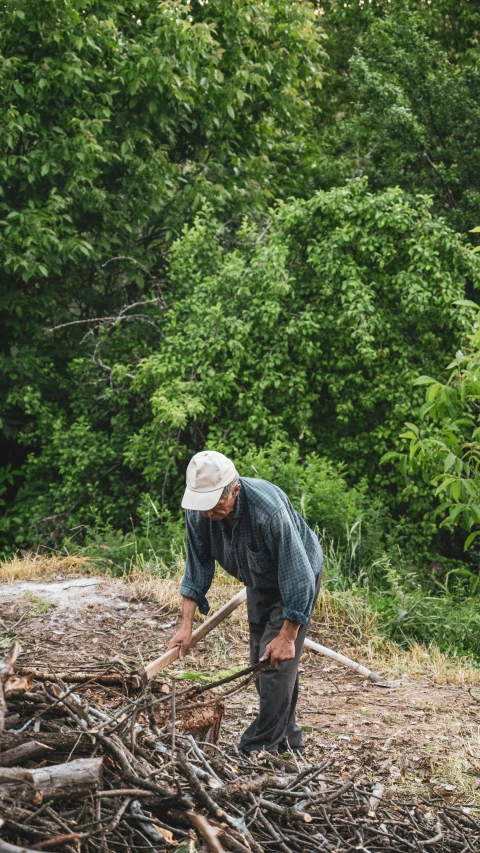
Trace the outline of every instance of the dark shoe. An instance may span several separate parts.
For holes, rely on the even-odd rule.
[[[278,749],[280,753],[301,754],[305,747],[303,743],[298,745],[290,746],[286,740],[280,743]]]
[[[275,756],[278,754],[278,750],[275,748],[271,750],[267,750],[265,749],[248,751],[242,748],[239,749],[241,754],[248,758],[252,758],[256,759],[259,755],[264,754]]]

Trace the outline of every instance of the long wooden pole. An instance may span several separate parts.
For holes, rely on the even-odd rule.
[[[373,682],[377,683],[383,680],[380,675],[344,655],[307,638],[304,642],[304,647],[329,658],[349,668]],[[196,644],[236,609],[241,604],[246,600],[246,589],[243,588],[215,613],[193,632],[191,646]],[[146,666],[140,673],[143,680],[148,681],[179,657],[179,646],[169,650]]]
[[[244,587],[224,605],[196,629],[192,634],[191,647],[195,645],[246,600],[246,590]],[[161,671],[162,671],[175,660],[179,657],[179,646],[169,650],[146,666],[140,675],[148,680]]]
[[[375,683],[384,681],[381,676],[375,672],[370,670],[365,666],[354,661],[346,656],[307,638],[304,640],[304,647],[329,658],[355,671],[359,674]]]

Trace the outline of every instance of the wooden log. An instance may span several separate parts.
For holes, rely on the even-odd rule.
[[[34,740],[30,740],[13,748],[0,753],[0,767],[20,766],[26,761],[30,760],[40,754],[52,751],[52,747]]]
[[[41,732],[37,733],[27,732],[10,732],[6,731],[0,738],[0,767],[3,763],[3,757],[7,752],[16,748],[21,745],[35,742],[46,747],[54,750],[55,754],[69,754],[72,749],[76,746],[76,752],[80,754],[91,754],[92,748],[92,739],[87,733],[83,733],[79,731],[65,732]],[[3,766],[12,766],[9,764]]]
[[[6,712],[7,712],[4,692],[6,682],[13,674],[16,660],[20,651],[19,643],[15,641],[10,648],[4,659],[0,660],[0,734],[4,731]]]
[[[244,587],[224,605],[196,629],[192,635],[191,648],[195,645],[228,616],[241,604],[246,600],[246,590]],[[178,658],[180,649],[176,647],[169,650],[146,666],[140,673],[144,681],[148,681]]]
[[[17,800],[40,804],[44,799],[73,798],[82,797],[99,787],[102,776],[103,758],[89,758],[87,759],[77,759],[67,763],[34,769],[27,771],[32,778],[32,784],[21,782],[4,783],[0,785],[0,799],[6,797],[13,797]]]

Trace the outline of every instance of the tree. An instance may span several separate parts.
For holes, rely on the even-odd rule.
[[[1,4],[0,57],[0,159],[2,170],[0,193],[0,319],[3,329],[0,345],[0,451],[12,470],[19,470],[29,451],[35,449],[39,412],[50,405],[64,417],[72,418],[72,365],[83,353],[81,342],[86,331],[98,336],[97,318],[115,317],[130,304],[137,304],[136,314],[147,314],[153,305],[137,306],[148,298],[162,301],[161,284],[168,247],[207,199],[222,220],[238,223],[245,210],[260,218],[273,199],[297,191],[310,193],[315,171],[310,169],[324,59],[324,36],[310,3],[262,0],[211,0],[207,3],[172,0],[64,0],[6,0]],[[148,354],[155,328],[145,320],[137,334],[136,358]],[[97,369],[108,373],[110,366],[97,357]],[[63,331],[52,336],[44,330],[64,325]],[[125,316],[122,328],[139,321]]]
[[[373,195],[364,181],[278,206],[262,231],[246,220],[233,245],[230,236],[225,243],[222,225],[207,206],[171,249],[166,287],[167,309],[156,303],[144,309],[154,326],[137,321],[108,321],[86,340],[83,358],[70,361],[70,408],[55,400],[38,398],[32,427],[22,433],[22,440],[36,448],[25,467],[25,481],[15,507],[23,519],[18,537],[31,536],[34,522],[40,535],[51,532],[57,538],[70,527],[108,518],[115,527],[125,527],[147,494],[153,495],[162,512],[177,514],[186,464],[191,454],[207,445],[241,458],[252,449],[277,441],[298,447],[301,457],[312,452],[343,464],[350,483],[367,482],[370,493],[378,495],[399,513],[406,499],[401,474],[379,472],[378,460],[391,445],[420,392],[410,388],[420,369],[439,370],[446,347],[451,348],[468,324],[469,309],[454,310],[451,305],[478,281],[478,262],[457,235],[430,214],[428,198],[420,197],[413,202],[398,189]],[[407,497],[412,518],[425,511],[425,493],[411,487]]]
[[[454,360],[448,366],[449,375],[447,381],[440,381],[424,374],[415,380],[415,385],[426,387],[425,402],[419,412],[421,419],[420,424],[406,423],[407,429],[400,436],[408,444],[408,452],[391,451],[385,455],[384,461],[396,461],[404,472],[421,478],[431,485],[438,500],[437,514],[442,526],[455,534],[464,529],[461,538],[466,551],[480,534],[480,429],[479,420],[480,382],[480,308],[470,301],[461,301],[457,303],[478,312],[474,326],[466,344],[457,350]]]
[[[349,177],[368,175],[372,188],[381,190],[396,185],[411,193],[430,193],[434,199],[434,212],[447,216],[450,224],[459,231],[468,231],[475,224],[480,196],[480,168],[476,152],[479,146],[480,108],[480,71],[478,48],[480,13],[478,7],[467,0],[419,3],[414,0],[394,0],[372,6],[358,2],[344,2],[327,2],[323,21],[329,38],[331,66],[324,92],[329,117],[322,129],[322,141],[329,151],[322,161],[324,182],[342,182]]]

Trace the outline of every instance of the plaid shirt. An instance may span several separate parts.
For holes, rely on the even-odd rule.
[[[308,621],[313,607],[315,584],[323,562],[322,550],[317,537],[293,507],[283,491],[271,483],[260,479],[240,478],[241,488],[236,501],[233,529],[222,522],[206,518],[201,511],[186,511],[187,553],[186,567],[180,590],[181,595],[197,601],[201,613],[206,614],[209,610],[206,594],[211,586],[216,561],[229,573],[251,588],[279,588],[284,605],[283,618],[301,624]]]

